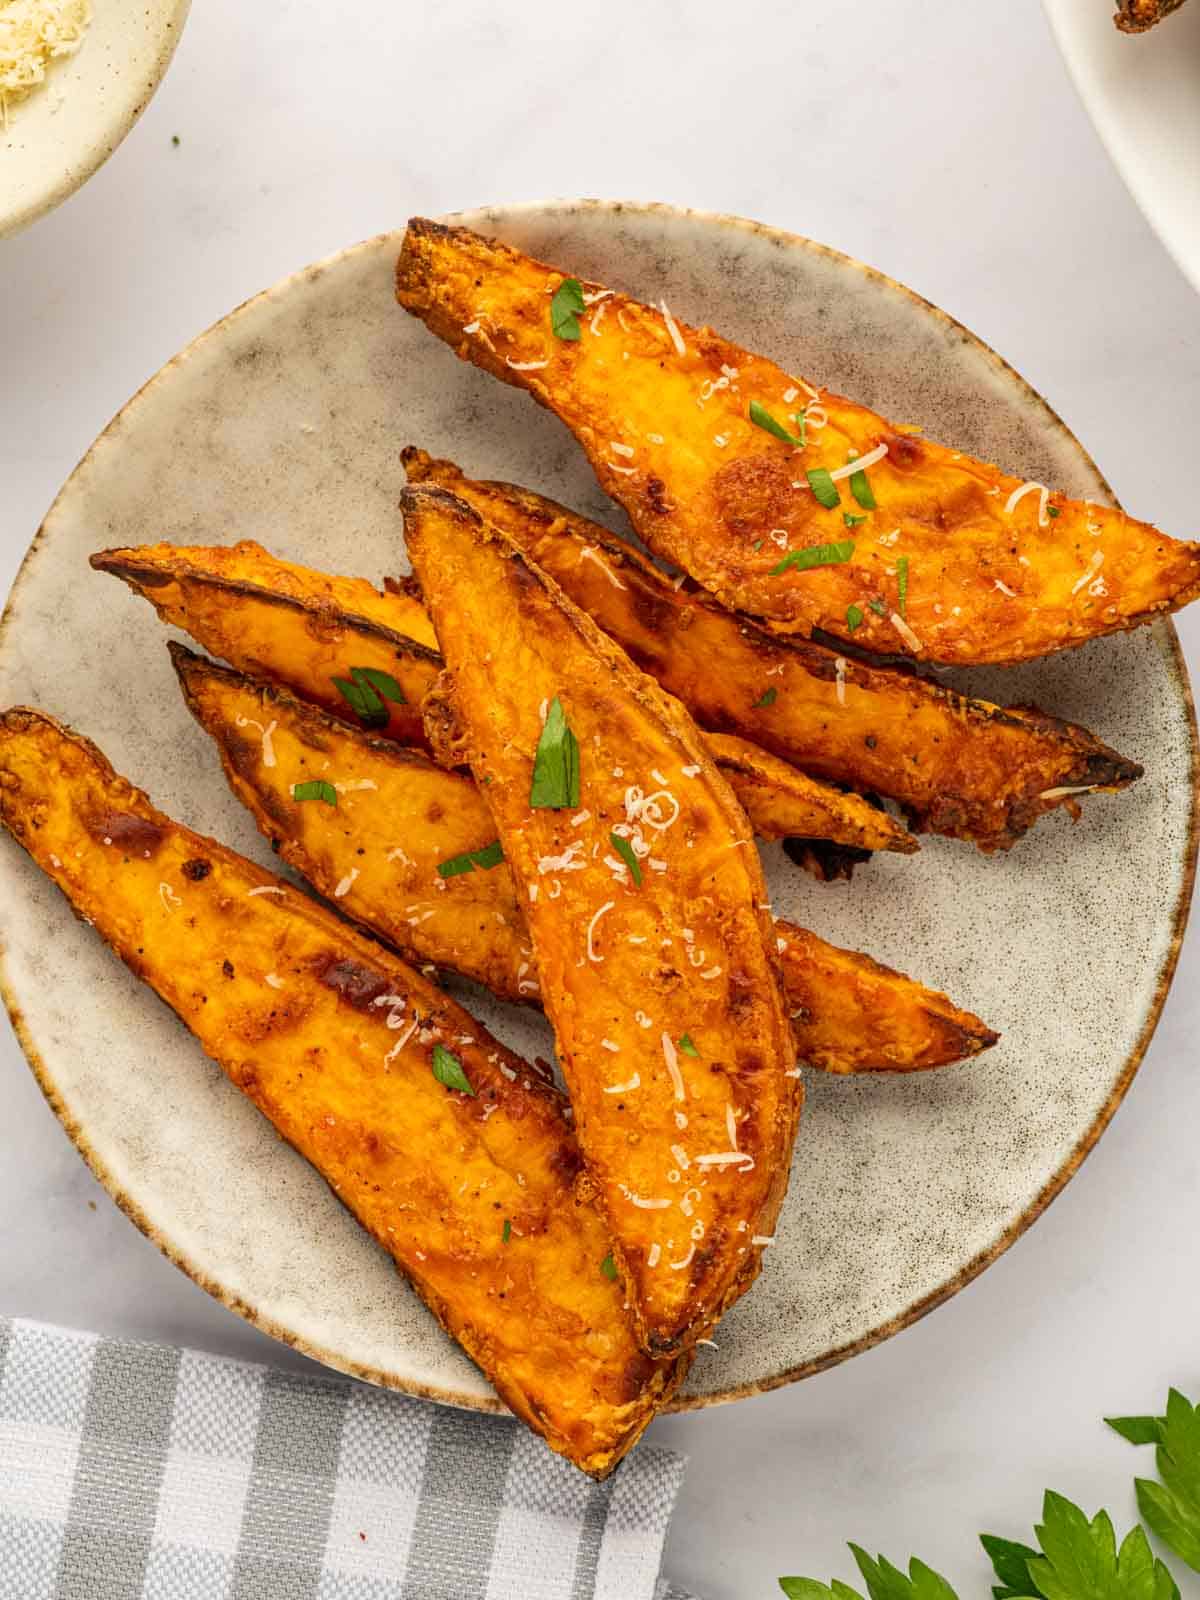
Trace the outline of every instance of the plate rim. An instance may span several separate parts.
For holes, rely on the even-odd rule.
[[[1177,630],[1168,616],[1150,626],[1164,649],[1165,665],[1181,700],[1188,732],[1190,805],[1178,895],[1170,912],[1170,936],[1138,1036],[1101,1108],[1057,1169],[1018,1216],[946,1281],[859,1337],[778,1372],[701,1395],[676,1395],[665,1412],[688,1412],[764,1394],[833,1367],[903,1331],[954,1296],[1008,1250],[1047,1209],[1098,1143],[1133,1082],[1157,1027],[1174,976],[1188,923],[1200,846],[1200,742],[1195,701]],[[68,1107],[27,1025],[7,964],[8,947],[0,937],[0,994],[19,1044],[43,1096],[87,1166],[125,1216],[174,1265],[214,1299],[260,1331],[330,1369],[383,1388],[454,1407],[495,1414],[507,1411],[497,1396],[472,1394],[393,1374],[329,1350],[317,1340],[300,1335],[212,1277],[123,1189]],[[656,202],[560,197],[547,200],[491,205],[444,215],[440,221],[481,229],[499,221],[580,212],[661,217],[763,237],[778,248],[821,256],[901,296],[963,339],[1011,382],[1076,453],[1115,505],[1115,495],[1090,454],[1044,397],[987,343],[951,315],[904,284],[847,253],[795,233],[734,214]],[[0,617],[1,652],[23,583],[28,579],[60,502],[127,413],[199,348],[261,303],[284,298],[297,284],[393,239],[398,247],[401,231],[386,231],[340,249],[289,274],[238,304],[186,343],[125,401],[88,447],[58,491],[21,560]]]

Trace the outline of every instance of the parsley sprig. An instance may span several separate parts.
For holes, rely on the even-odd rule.
[[[407,703],[403,691],[392,675],[380,669],[368,667],[351,666],[349,680],[334,675],[332,682],[358,719],[367,727],[384,727],[390,719],[385,701],[403,705]]]
[[[579,320],[585,309],[585,304],[581,282],[576,277],[567,277],[562,280],[551,301],[551,324],[553,334],[559,339],[574,342],[578,342],[581,336]]]
[[[1051,1489],[1045,1492],[1041,1520],[1034,1529],[1036,1545],[987,1534],[980,1537],[998,1581],[991,1589],[995,1600],[1179,1600],[1179,1589],[1167,1565],[1153,1554],[1146,1526],[1191,1568],[1200,1571],[1200,1409],[1172,1388],[1164,1416],[1107,1417],[1108,1425],[1133,1445],[1155,1445],[1158,1479],[1136,1479],[1138,1506],[1146,1527],[1136,1523],[1119,1543],[1110,1515],[1102,1509],[1090,1519],[1078,1505]],[[849,1545],[870,1600],[958,1600],[957,1593],[943,1577],[914,1556],[906,1573],[883,1556],[873,1557],[856,1544]],[[861,1591],[835,1578],[829,1585],[807,1576],[781,1576],[779,1586],[790,1600],[864,1600]]]
[[[576,808],[580,803],[580,774],[578,741],[569,726],[560,699],[556,695],[550,704],[535,753],[530,796],[530,808],[562,809],[567,807]]]

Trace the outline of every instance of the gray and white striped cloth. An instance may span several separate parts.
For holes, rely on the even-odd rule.
[[[643,1444],[605,1485],[594,1485],[510,1419],[443,1409],[361,1384],[290,1374],[170,1347],[112,1340],[27,1321],[0,1321],[0,1600],[611,1600],[688,1600],[659,1576],[664,1539],[685,1468],[681,1457]]]

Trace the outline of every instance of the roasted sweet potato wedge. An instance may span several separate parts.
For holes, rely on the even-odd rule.
[[[421,605],[402,592],[381,593],[364,579],[335,577],[283,561],[250,540],[227,547],[189,547],[166,544],[104,551],[91,557],[92,567],[119,577],[152,603],[162,621],[185,630],[208,650],[247,672],[281,676],[299,693],[334,712],[358,718],[408,744],[425,744],[420,705],[441,671],[441,661],[430,644],[431,628]]]
[[[644,543],[691,575],[726,606],[760,617],[772,630],[851,637],[858,648],[955,664],[1017,662],[1149,621],[1200,594],[1200,545],[1179,543],[1116,510],[1062,497],[929,440],[837,395],[826,393],[712,332],[679,323],[669,314],[585,281],[574,318],[559,296],[564,272],[460,227],[414,219],[409,225],[396,271],[398,301],[466,359],[530,394],[564,421],[579,440],[604,489],[625,509]]]
[[[533,1002],[541,999],[536,968],[511,873],[493,848],[496,826],[472,778],[437,766],[422,754],[356,729],[279,689],[212,662],[173,642],[169,646],[189,709],[216,743],[230,787],[286,861],[350,917],[420,963],[432,962],[475,979],[503,998]],[[798,1054],[807,1064],[832,1073],[923,1070],[961,1060],[992,1045],[998,1036],[946,998],[851,951],[840,950],[784,921],[774,924]],[[319,769],[333,777],[337,806],[295,802],[292,788]],[[246,729],[272,728],[269,744]]]
[[[690,584],[677,588],[627,542],[546,498],[512,485],[469,479],[457,466],[411,447],[402,453],[410,481],[439,484],[473,505],[487,521],[500,528],[649,673],[686,704],[703,728],[735,732],[817,776],[899,802],[915,828],[972,841],[985,850],[1009,847],[1042,814],[1064,804],[1073,808],[1087,790],[1123,788],[1143,771],[1083,729],[1033,709],[1009,710],[965,696],[903,670],[863,664],[811,640],[774,637],[728,612]]]
[[[571,1097],[581,1149],[606,1205],[615,1253],[647,1350],[666,1354],[699,1338],[753,1280],[785,1190],[801,1095],[794,1045],[778,979],[774,932],[759,860],[742,811],[683,708],[647,677],[546,577],[464,503],[435,488],[408,488],[402,496],[408,547],[452,679],[455,710],[526,914],[542,990]]]
[[[158,546],[108,552],[93,558],[92,565],[122,577],[154,603],[159,615],[241,670],[266,676],[332,712],[408,745],[429,746],[419,708],[433,696],[442,666],[440,655],[396,630],[410,627],[425,640],[433,629],[419,600],[395,583],[382,596],[364,580],[340,578],[278,560],[258,545],[247,542],[230,548]],[[735,736],[720,739],[718,758],[762,838],[772,839],[792,835],[827,839],[855,850],[914,852],[918,844],[902,825],[863,802],[799,771]],[[352,702],[361,687],[351,673],[392,673],[409,702],[399,705],[382,693],[374,697],[379,716],[372,724]]]
[[[172,1008],[229,1077],[315,1167],[398,1266],[519,1417],[586,1472],[602,1477],[619,1461],[681,1378],[687,1362],[653,1362],[638,1349],[620,1288],[603,1270],[610,1244],[558,1092],[418,973],[273,876],[224,847],[173,822],[115,772],[95,747],[38,711],[16,708],[0,716],[0,820],[123,960]]]

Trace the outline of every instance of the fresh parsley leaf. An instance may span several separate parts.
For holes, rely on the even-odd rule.
[[[625,863],[629,869],[635,886],[640,887],[642,883],[642,871],[640,863],[629,840],[614,833],[610,833],[609,838],[611,845]]]
[[[821,467],[807,470],[806,476],[813,493],[820,504],[828,509],[834,509],[841,503],[838,489],[827,468]]]
[[[856,604],[852,604],[847,607],[846,617],[848,630],[851,634],[861,625],[864,619],[862,610]]]
[[[1141,1478],[1135,1480],[1139,1512],[1150,1529],[1194,1570],[1200,1571],[1200,1408],[1194,1407],[1180,1391],[1171,1388],[1164,1418],[1138,1417],[1110,1419],[1110,1425],[1131,1443],[1156,1443],[1156,1466],[1160,1482]]]
[[[1090,1521],[1079,1507],[1053,1491],[1045,1492],[1042,1521],[1035,1530],[1041,1553],[1004,1541],[986,1541],[1000,1546],[1000,1561],[988,1548],[998,1575],[1004,1580],[1004,1588],[993,1592],[1008,1597],[1042,1596],[1046,1600],[1178,1600],[1178,1590],[1166,1566],[1152,1555],[1144,1529],[1136,1524],[1118,1548],[1110,1516],[1102,1510]],[[1020,1563],[1024,1561],[1028,1582],[1013,1584],[1007,1580],[1020,1577]]]
[[[561,340],[577,341],[582,337],[578,319],[585,309],[581,281],[574,277],[567,277],[562,280],[551,301],[551,324],[553,334]]]
[[[843,515],[843,523],[849,528],[855,527],[861,525],[867,520],[865,514],[854,514],[844,510]]]
[[[836,1579],[828,1586],[810,1578],[800,1577],[780,1577],[778,1581],[783,1593],[791,1600],[862,1600],[859,1592]]]
[[[1047,504],[1047,516],[1054,518],[1058,518],[1061,514],[1061,509],[1062,508]]]
[[[877,504],[865,472],[860,471],[852,474],[849,479],[850,490],[857,503],[865,510],[872,510],[877,509]]]
[[[751,400],[748,409],[749,421],[781,440],[803,448],[806,441],[806,431],[803,413],[797,415],[801,430],[799,435],[792,434],[779,422],[757,400]]]
[[[886,616],[887,612],[885,604],[880,599],[876,598],[868,602],[870,609],[880,616]]]
[[[446,1087],[474,1097],[476,1092],[468,1079],[459,1057],[440,1044],[435,1044],[432,1053],[432,1072],[436,1080]]]
[[[511,1220],[505,1218],[502,1231],[502,1242],[507,1245],[511,1239],[512,1231],[512,1227]]]
[[[762,538],[757,540],[752,543],[752,549],[756,551],[760,550],[762,548],[764,541]]]
[[[1152,1416],[1130,1416],[1104,1419],[1109,1426],[1128,1442],[1136,1445],[1157,1444],[1161,1443],[1163,1432],[1163,1420]]]
[[[445,879],[472,872],[477,867],[483,870],[490,870],[504,860],[503,849],[500,841],[496,840],[477,851],[469,851],[443,861],[437,864],[437,873]]]
[[[777,689],[773,686],[766,690],[757,702],[754,703],[754,708],[768,707],[774,704],[777,697]]]
[[[530,807],[556,809],[579,807],[580,801],[579,745],[568,724],[559,697],[555,696],[549,707],[535,753],[530,796]]]
[[[605,1277],[613,1281],[617,1280],[618,1274],[611,1251],[600,1263],[600,1270]]]
[[[850,540],[812,546],[790,551],[769,573],[773,576],[778,575],[789,569],[804,570],[822,566],[845,563],[851,559],[855,549],[855,542]]]
[[[901,556],[897,560],[898,606],[899,615],[905,618],[906,612],[909,577],[909,557]]]
[[[981,1542],[992,1563],[1000,1584],[991,1590],[996,1600],[1019,1600],[1036,1592],[1028,1572],[1027,1563],[1029,1559],[1038,1557],[1039,1552],[1029,1546],[984,1533],[981,1537]]]
[[[369,667],[350,667],[351,676],[359,685],[368,684],[378,695],[397,704],[406,704],[407,700],[403,691],[394,677],[381,669]]]
[[[294,784],[292,792],[294,800],[300,802],[312,800],[320,800],[335,808],[338,804],[338,796],[336,788],[326,780],[318,779]]]
[[[352,669],[351,680],[335,676],[331,680],[357,717],[366,727],[378,727],[386,725],[389,719],[389,714],[383,700],[368,681],[359,679],[356,674],[363,669]]]
[[[850,1549],[866,1583],[870,1600],[957,1600],[957,1596],[945,1579],[914,1557],[910,1560],[908,1577],[882,1555],[873,1560],[860,1546],[851,1544]]]
[[[684,1054],[697,1059],[700,1059],[700,1053],[688,1033],[684,1033],[677,1042],[677,1049]]]

